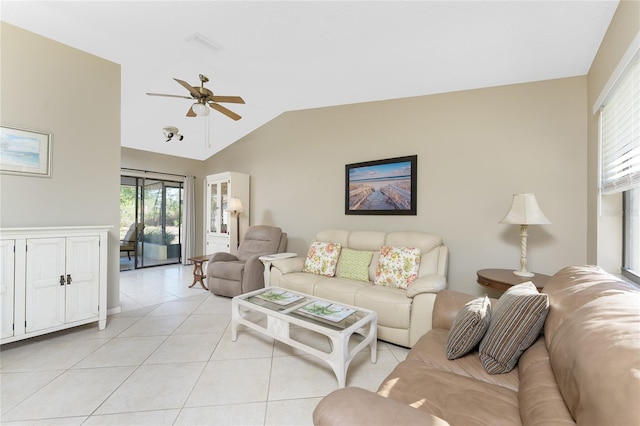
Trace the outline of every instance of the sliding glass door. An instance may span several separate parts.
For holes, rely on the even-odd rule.
[[[180,263],[181,257],[182,182],[150,178],[122,176],[121,181],[121,237],[126,234],[133,224],[137,224],[138,236],[133,253],[123,253],[121,240],[121,251],[120,258],[121,270],[142,268],[152,266]]]

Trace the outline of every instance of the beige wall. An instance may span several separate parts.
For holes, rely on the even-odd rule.
[[[251,174],[251,223],[279,225],[290,235],[289,250],[304,255],[316,231],[325,228],[426,231],[441,235],[451,251],[449,273],[450,288],[477,294],[483,291],[475,282],[477,270],[483,268],[517,268],[519,259],[519,227],[497,223],[509,209],[513,193],[534,192],[552,225],[530,227],[528,256],[531,269],[549,275],[566,265],[584,263],[586,259],[586,80],[585,76],[572,78],[378,102],[306,110],[285,113],[206,161],[206,173],[229,170]],[[418,214],[414,216],[348,216],[344,214],[344,184],[345,164],[407,155],[418,154]]]
[[[630,45],[640,31],[640,2],[623,0],[618,7],[603,41],[593,62],[587,78],[588,90],[587,112],[588,120],[588,262],[599,265],[611,272],[618,273],[620,270],[622,254],[621,232],[622,222],[622,207],[620,195],[609,196],[600,198],[598,191],[599,179],[599,156],[598,152],[599,140],[598,126],[599,114],[593,112],[596,101],[602,96],[606,86]]]
[[[196,209],[196,255],[202,254],[203,240],[203,226],[204,208],[202,204],[203,196],[203,183],[205,178],[204,171],[204,161],[190,159],[166,155],[123,147],[121,150],[121,167],[135,169],[144,170],[152,172],[162,172],[159,174],[148,173],[147,176],[179,180],[183,179],[175,176],[163,176],[162,173],[167,173],[181,175],[191,175],[196,177],[195,181]],[[144,173],[126,172],[126,174],[136,176],[144,176]]]
[[[52,179],[5,175],[0,175],[0,227],[74,226],[79,225],[109,225],[115,227],[109,232],[108,289],[108,308],[119,307],[119,276],[118,253],[120,138],[120,66],[0,21],[1,48],[0,106],[2,124],[53,133]]]

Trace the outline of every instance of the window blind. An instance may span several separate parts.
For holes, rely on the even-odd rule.
[[[603,194],[612,194],[628,190],[634,187],[640,186],[640,51],[634,55],[632,60],[625,70],[602,106],[600,115],[602,158],[601,190]]]

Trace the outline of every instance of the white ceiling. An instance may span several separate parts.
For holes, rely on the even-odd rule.
[[[203,160],[286,111],[422,95],[582,75],[587,73],[617,6],[618,0],[586,1],[473,1],[316,1],[210,1],[202,2],[180,1],[2,1],[0,11],[2,20],[122,65],[122,146]],[[175,77],[197,86],[199,73],[207,75],[211,80],[206,86],[219,95],[242,95],[246,105],[223,104],[244,117],[236,122],[213,110],[208,119],[184,117],[191,103],[188,99],[148,97],[145,91],[184,95],[188,92],[171,79]],[[185,41],[197,32],[218,46],[215,52]],[[185,140],[166,143],[161,128],[171,125],[179,128]],[[207,125],[210,130],[210,147],[205,142]]]

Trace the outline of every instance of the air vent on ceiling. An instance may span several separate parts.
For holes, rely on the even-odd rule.
[[[205,49],[213,53],[215,53],[222,50],[222,46],[211,40],[205,36],[197,32],[192,35],[188,37],[185,41],[192,44]]]

